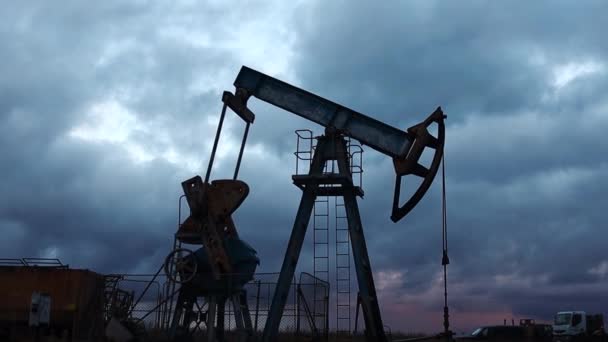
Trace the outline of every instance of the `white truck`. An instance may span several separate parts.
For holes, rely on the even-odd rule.
[[[602,314],[588,314],[583,311],[561,311],[556,314],[552,327],[553,333],[553,342],[586,342],[590,341],[597,342],[604,342],[608,341],[604,330],[604,322]]]

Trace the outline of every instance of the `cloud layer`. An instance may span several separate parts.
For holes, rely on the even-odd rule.
[[[241,7],[215,1],[204,4],[185,1],[165,5],[141,1],[94,3],[47,4],[23,2],[0,14],[0,58],[0,153],[2,157],[0,215],[3,257],[56,256],[69,264],[105,272],[154,272],[170,248],[177,221],[177,201],[182,180],[205,171],[220,109],[221,91],[232,90],[232,82],[241,65],[247,65],[404,129],[420,121],[440,104],[448,115],[446,155],[452,315],[456,329],[468,329],[477,324],[499,323],[510,316],[549,319],[556,310],[569,309],[605,312],[608,255],[604,251],[608,160],[606,156],[608,46],[602,36],[606,4],[600,1],[535,3],[447,3],[432,1],[410,1],[397,4],[249,2]],[[395,329],[436,331],[441,328],[442,290],[440,284],[440,179],[412,214],[396,225],[389,221],[393,174],[391,161],[368,149],[364,154],[364,199],[359,203],[386,321]],[[256,114],[240,176],[251,185],[252,193],[236,216],[239,233],[259,251],[264,272],[278,271],[301,194],[289,181],[294,170],[295,128],[313,128],[320,134],[321,128],[253,99],[249,105]],[[229,115],[213,178],[231,177],[243,126],[237,118]],[[310,271],[312,247],[309,240],[302,253],[301,270]],[[415,316],[405,322],[396,318],[404,315]]]

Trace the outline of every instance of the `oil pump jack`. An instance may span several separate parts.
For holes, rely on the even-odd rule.
[[[365,325],[365,332],[367,341],[386,341],[381,315],[356,197],[363,197],[363,189],[354,185],[350,169],[346,138],[351,138],[392,158],[396,176],[391,217],[394,222],[401,220],[417,205],[431,185],[441,163],[445,138],[444,115],[440,106],[422,122],[404,131],[252,69],[243,65],[234,83],[235,93],[225,91],[222,96],[223,107],[205,180],[197,176],[182,184],[192,214],[183,225],[182,236],[202,236],[197,241],[205,245],[207,257],[204,261],[217,279],[234,270],[233,264],[226,250],[226,240],[236,236],[236,230],[230,216],[243,201],[248,191],[246,184],[237,180],[238,173],[249,129],[256,115],[247,107],[248,100],[253,97],[273,105],[325,127],[325,134],[319,136],[308,174],[292,176],[293,183],[303,192],[262,336],[263,342],[276,341],[282,315],[314,205],[317,196],[343,196],[359,291],[359,298]],[[227,107],[244,120],[246,125],[233,179],[208,182]],[[402,205],[400,197],[402,176],[411,175],[423,178],[421,184],[411,197]],[[188,266],[188,259],[180,258],[176,264],[182,277],[188,278],[187,272],[195,272],[192,265]],[[420,159],[425,148],[433,149],[435,153],[428,168],[420,164]],[[324,173],[324,167],[327,162],[335,162],[338,166],[338,173]],[[250,253],[247,270],[254,272],[255,253]],[[437,124],[437,136],[430,135],[428,128],[433,124]]]

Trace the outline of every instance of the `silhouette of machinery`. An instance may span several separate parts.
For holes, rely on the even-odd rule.
[[[197,176],[181,183],[191,212],[176,234],[178,241],[203,246],[195,251],[177,248],[168,255],[165,262],[165,271],[171,279],[181,285],[171,327],[172,337],[184,336],[191,326],[205,322],[209,340],[223,340],[224,304],[229,301],[233,303],[238,328],[244,341],[253,337],[243,285],[252,278],[259,261],[253,248],[239,238],[231,215],[243,202],[249,191],[247,184],[237,179],[249,128],[256,117],[246,105],[251,96],[325,127],[325,134],[318,137],[308,174],[292,176],[293,183],[303,192],[262,336],[262,341],[276,341],[278,334],[279,326],[315,201],[318,196],[343,196],[358,285],[359,298],[367,341],[387,341],[385,335],[356,197],[363,197],[363,190],[353,184],[346,139],[351,138],[392,158],[396,176],[391,217],[395,223],[406,216],[421,200],[433,181],[442,159],[445,136],[444,115],[440,107],[422,122],[404,131],[244,66],[234,82],[235,94],[225,91],[222,96],[223,106],[205,179]],[[227,108],[229,108],[245,121],[246,125],[233,178],[229,179],[209,181],[211,171]],[[421,178],[421,184],[411,197],[401,206],[401,182],[404,175],[413,175]],[[423,166],[419,160],[427,147],[435,151],[429,166]],[[196,313],[197,297],[204,297],[208,307],[202,316]],[[323,172],[327,162],[337,163],[337,172]],[[437,128],[436,137],[429,133],[429,127],[435,123]]]

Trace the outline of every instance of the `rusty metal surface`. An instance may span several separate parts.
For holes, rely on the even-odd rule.
[[[32,292],[37,291],[47,293],[51,296],[51,326],[71,330],[74,337],[87,338],[94,336],[100,336],[103,332],[104,276],[87,270],[40,267],[0,267],[0,293],[3,297],[0,301],[0,324],[8,325],[27,324],[29,316],[29,308]]]
[[[245,182],[237,180],[213,180],[208,190],[209,201],[208,205],[212,214],[217,217],[231,215],[242,203],[249,193],[249,187]]]
[[[201,177],[197,176],[184,182],[182,186],[192,213],[183,223],[176,234],[176,238],[185,243],[205,245],[210,258],[213,273],[218,277],[222,273],[232,273],[232,267],[228,257],[222,246],[222,240],[231,237],[239,237],[233,221],[231,215],[243,202],[249,193],[249,187],[245,182],[237,180],[216,180],[209,183],[203,183]]]

